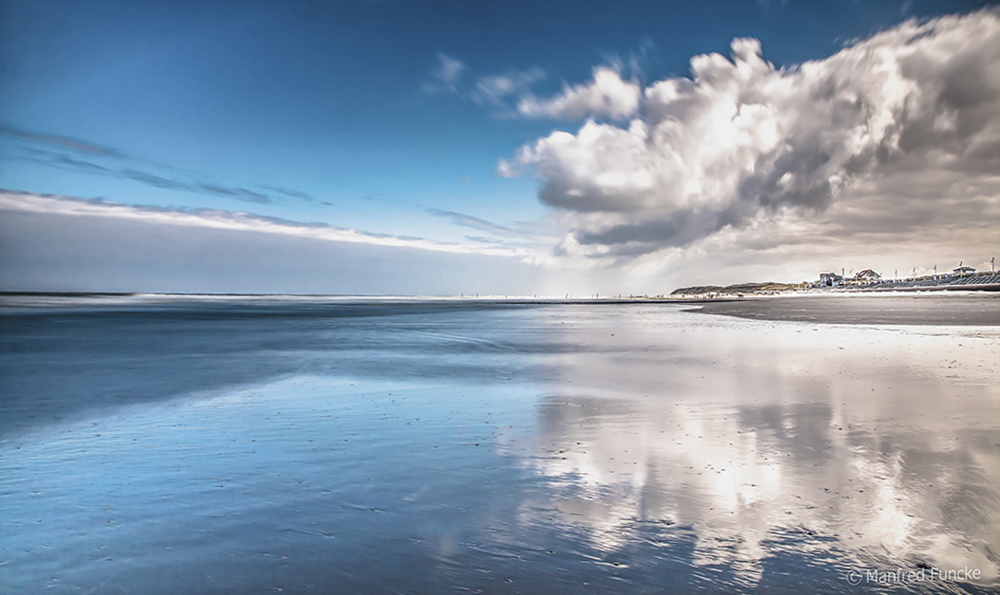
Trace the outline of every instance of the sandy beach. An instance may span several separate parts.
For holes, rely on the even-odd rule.
[[[0,491],[5,512],[0,547],[0,585],[16,593],[219,593],[231,591],[301,593],[688,593],[692,592],[989,593],[1000,589],[1000,447],[996,297],[995,296],[796,298],[707,304],[698,312],[688,304],[331,303],[313,299],[118,300],[4,308],[0,377]]]
[[[936,293],[913,294],[901,293],[886,295],[861,294],[793,295],[753,299],[710,302],[697,310],[703,313],[725,315],[757,320],[792,321],[837,324],[857,324],[939,326],[1000,326],[1000,293],[964,292],[947,295]]]

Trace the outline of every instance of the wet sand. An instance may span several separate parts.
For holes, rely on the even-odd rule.
[[[868,323],[852,325],[707,316],[676,304],[577,305],[389,303],[336,304],[317,300],[176,300],[169,302],[110,301],[4,311],[0,341],[0,586],[16,593],[478,593],[995,593],[1000,586],[1000,394],[997,389],[998,327],[878,325],[895,315],[869,311]],[[878,571],[925,570],[922,581],[878,581]],[[954,571],[977,569],[977,578],[931,578],[928,570]]]
[[[722,302],[710,302],[695,310],[702,313],[732,316],[758,320],[775,320],[841,324],[974,326],[979,325],[1000,325],[1000,294],[979,292],[962,294],[932,294],[874,295],[868,294],[776,297]]]

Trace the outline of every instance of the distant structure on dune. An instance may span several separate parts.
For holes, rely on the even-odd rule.
[[[833,272],[820,274],[820,279],[817,285],[827,287],[840,286],[843,282],[843,277]]]
[[[1000,290],[1000,275],[991,267],[990,271],[977,272],[975,268],[967,266],[960,262],[960,266],[951,272],[937,273],[937,265],[934,266],[934,273],[918,275],[914,267],[913,277],[886,279],[873,269],[865,269],[850,276],[833,272],[824,272],[819,274],[819,280],[804,284],[807,288],[817,289],[837,287],[847,290],[877,285],[876,290],[918,289],[941,288],[954,288],[996,291]]]
[[[870,268],[848,276],[843,269],[841,275],[834,272],[823,272],[819,274],[819,280],[794,284],[769,282],[765,283],[744,283],[726,286],[717,286],[713,285],[685,287],[674,290],[671,295],[684,295],[714,298],[743,297],[748,294],[766,295],[815,289],[838,288],[838,291],[889,291],[954,290],[1000,291],[1000,274],[992,266],[990,271],[977,272],[975,268],[961,265],[950,273],[937,274],[937,265],[933,274],[924,274],[918,275],[915,267],[912,278],[883,278],[881,274]]]
[[[876,283],[880,283],[882,279],[881,275],[872,269],[865,269],[849,278],[834,272],[824,273],[820,273],[819,282],[814,282],[810,285],[815,288],[824,287],[835,287],[845,285],[867,285]]]
[[[881,281],[881,275],[873,270],[871,269],[865,269],[855,275],[854,280],[860,284],[869,284]]]

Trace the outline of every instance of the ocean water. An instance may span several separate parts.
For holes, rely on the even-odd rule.
[[[739,593],[1000,593],[1000,327],[991,324],[917,325],[893,317],[903,298],[850,297],[852,324],[828,324],[816,312],[844,310],[835,300],[814,305],[812,317],[801,315],[803,302],[788,302],[796,320],[760,320],[710,315],[681,304],[542,304],[468,301],[134,296],[5,296],[0,309],[0,593]],[[913,303],[939,322],[957,307],[995,314],[994,297],[936,297]],[[770,302],[768,318],[781,318],[781,302]]]

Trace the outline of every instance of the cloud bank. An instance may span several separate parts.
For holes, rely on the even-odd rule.
[[[297,237],[323,241],[364,244],[459,254],[473,254],[514,257],[525,257],[528,253],[515,249],[493,248],[441,242],[420,238],[393,236],[319,223],[305,223],[245,212],[236,212],[214,209],[182,209],[118,203],[103,200],[51,195],[0,189],[0,212],[11,213],[15,212],[78,217],[96,217],[123,222],[139,222],[161,226],[167,225],[241,232],[256,232],[279,236]]]
[[[595,69],[592,83],[569,87],[548,100],[522,93],[516,105],[521,116],[589,119],[575,132],[556,131],[520,148],[512,159],[499,161],[497,173],[509,177],[530,171],[540,178],[539,200],[563,213],[570,230],[558,245],[557,254],[624,259],[717,241],[748,244],[734,235],[746,231],[765,244],[836,241],[846,234],[911,234],[932,229],[940,222],[996,238],[992,228],[979,225],[984,216],[997,216],[1000,185],[1000,11],[993,10],[920,22],[912,20],[846,48],[828,58],[781,69],[764,60],[760,43],[753,39],[734,39],[730,59],[714,53],[691,59],[692,76],[658,81],[641,88],[610,68]],[[781,223],[771,241],[756,234],[768,220]]]
[[[529,293],[537,281],[538,269],[524,262],[517,251],[500,246],[446,244],[428,240],[376,234],[322,224],[295,222],[247,213],[205,209],[184,210],[0,190],[0,291],[72,291],[379,294],[422,295]]]

